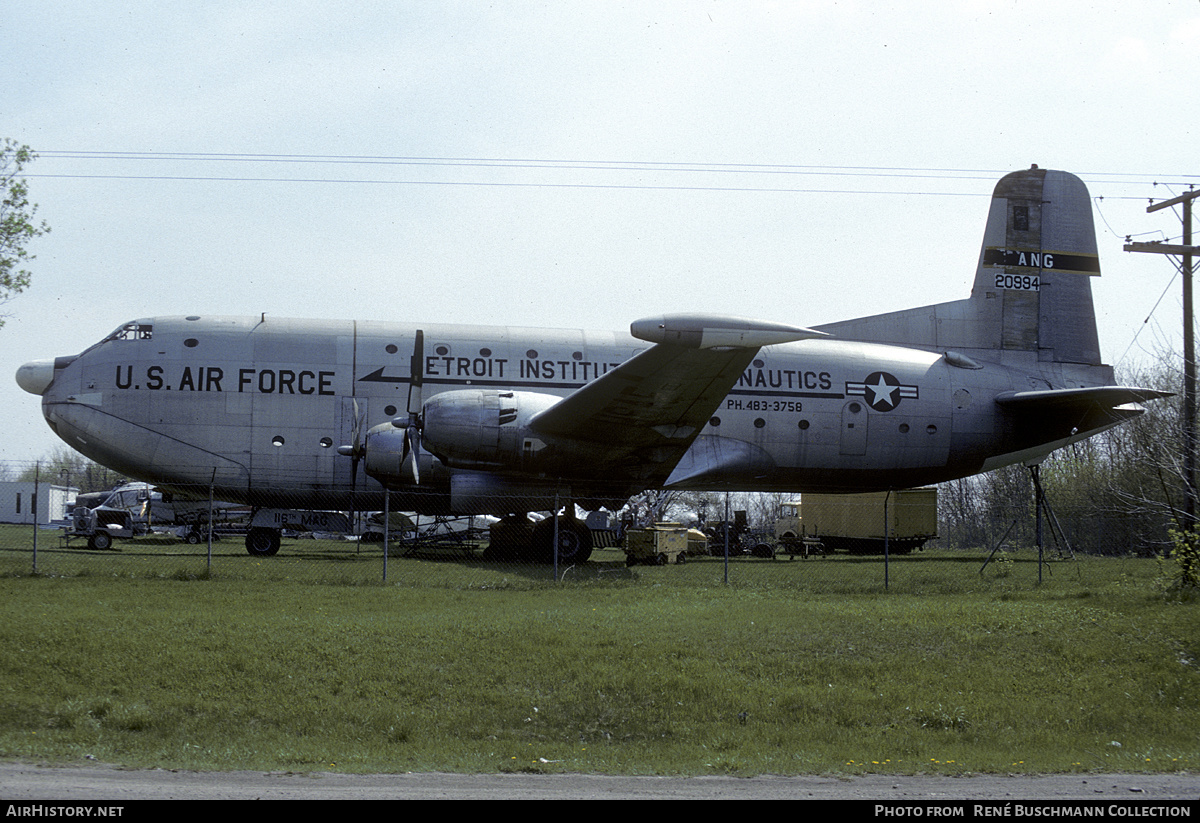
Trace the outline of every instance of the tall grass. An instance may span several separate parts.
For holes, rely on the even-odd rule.
[[[0,579],[0,756],[43,761],[99,760],[133,766],[211,769],[709,774],[909,772],[1170,771],[1200,769],[1200,617],[1195,603],[1158,592],[1154,560],[1085,559],[1056,566],[1052,581],[1038,586],[1029,569],[978,574],[979,563],[948,555],[916,557],[895,569],[900,580],[884,591],[877,562],[796,562],[783,577],[778,564],[744,565],[729,586],[717,562],[625,571],[590,563],[556,584],[534,569],[480,569],[479,565],[397,560],[391,583],[315,584],[269,576],[251,557],[236,579],[169,573],[142,577],[125,567],[68,578],[15,574]]]

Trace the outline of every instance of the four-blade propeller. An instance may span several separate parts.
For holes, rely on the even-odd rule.
[[[339,455],[351,458],[352,484],[352,492],[356,489],[358,464],[365,455],[366,445],[361,436],[362,426],[364,417],[360,410],[358,400],[354,397],[353,402],[354,419],[352,425],[352,444],[338,447],[337,451]]]
[[[416,330],[413,353],[410,363],[410,375],[406,418],[397,417],[392,420],[392,425],[405,431],[401,461],[401,470],[403,478],[413,485],[420,485],[419,457],[421,442],[421,391],[423,384],[423,330]],[[365,415],[360,412],[358,398],[353,398],[354,418],[352,429],[352,443],[338,447],[338,454],[352,459],[352,486],[356,485],[359,462],[366,456],[368,446],[361,433]]]

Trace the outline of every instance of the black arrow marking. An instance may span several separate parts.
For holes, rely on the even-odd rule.
[[[386,376],[383,374],[385,367],[382,367],[377,370],[359,379],[359,382],[369,382],[392,383],[396,384],[409,382],[409,378],[403,377],[396,377]]]

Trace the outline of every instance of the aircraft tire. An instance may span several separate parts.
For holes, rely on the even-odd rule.
[[[279,530],[264,528],[253,528],[247,533],[245,545],[249,555],[259,557],[274,556],[279,551],[281,540],[281,534]]]
[[[525,514],[505,516],[500,522],[492,525],[489,531],[489,543],[483,554],[484,561],[492,562],[530,562],[532,532],[533,526]]]
[[[88,540],[88,545],[89,549],[98,550],[107,550],[111,548],[112,544],[112,536],[106,531],[100,530],[93,533]]]
[[[771,544],[763,542],[754,544],[751,550],[751,555],[756,558],[771,559],[775,559],[775,552],[774,548]]]
[[[584,524],[570,518],[559,518],[558,539],[558,563],[566,565],[585,563],[589,558],[593,549],[590,530]],[[547,563],[554,563],[554,521],[550,517],[534,525],[533,544],[535,553]]]

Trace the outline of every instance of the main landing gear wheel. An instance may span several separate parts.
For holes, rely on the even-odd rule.
[[[530,562],[533,525],[525,514],[503,516],[498,523],[493,524],[489,530],[489,543],[483,554],[484,561],[493,562]]]
[[[593,548],[590,530],[582,523],[572,518],[559,517],[558,522],[558,563],[568,565],[584,563],[589,559]],[[548,518],[536,524],[533,531],[533,544],[536,554],[546,562],[550,563],[554,561],[554,518]]]
[[[247,535],[245,543],[248,555],[261,557],[272,556],[278,553],[281,542],[281,531],[267,528],[251,528]]]

